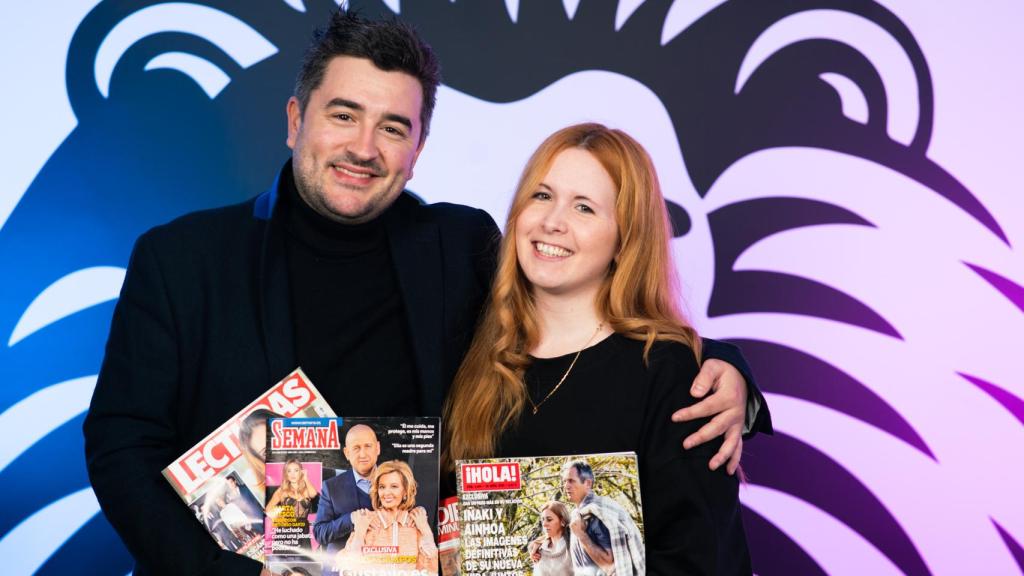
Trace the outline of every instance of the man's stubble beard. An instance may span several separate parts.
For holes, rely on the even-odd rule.
[[[385,198],[391,195],[392,190],[388,190],[382,195],[376,195],[369,197],[358,214],[353,215],[337,213],[328,202],[322,179],[317,177],[315,166],[307,171],[302,160],[293,155],[292,162],[294,183],[299,196],[309,207],[322,216],[334,222],[345,225],[351,225],[368,222],[380,216],[389,206],[379,207],[380,202]],[[372,169],[377,177],[384,178],[388,176],[376,162],[358,160],[346,154],[345,162],[353,165]],[[326,175],[330,168],[330,161],[324,169]],[[369,215],[375,213],[374,218],[364,219]]]

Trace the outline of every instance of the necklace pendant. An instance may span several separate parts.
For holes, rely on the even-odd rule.
[[[539,403],[534,403],[532,399],[529,395],[529,391],[527,391],[527,398],[532,406],[532,414],[535,415],[538,413],[540,406],[544,404],[561,386],[567,379],[584,349],[587,348],[603,327],[603,322],[601,322],[591,337],[583,347],[577,351],[568,368],[554,387]]]

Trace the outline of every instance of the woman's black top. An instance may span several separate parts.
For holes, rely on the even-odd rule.
[[[727,475],[723,465],[716,471],[708,470],[708,462],[721,445],[721,438],[686,451],[681,441],[708,420],[673,424],[669,416],[677,409],[695,403],[688,391],[699,370],[691,348],[672,342],[655,342],[645,365],[642,342],[615,334],[583,351],[563,385],[534,413],[528,404],[517,422],[500,439],[497,457],[565,455],[628,451],[638,454],[648,574],[751,574],[750,560],[740,514],[737,477]],[[537,404],[554,388],[573,360],[574,353],[555,358],[534,360],[525,377],[528,392]]]

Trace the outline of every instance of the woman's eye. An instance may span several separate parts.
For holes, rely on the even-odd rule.
[[[548,192],[539,191],[534,193],[532,197],[535,199],[540,200],[548,200],[552,197],[551,196]]]
[[[583,213],[591,214],[595,211],[589,206],[585,204],[580,204],[578,205],[577,206],[577,210]]]

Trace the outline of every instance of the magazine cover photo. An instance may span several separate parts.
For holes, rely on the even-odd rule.
[[[438,574],[438,555],[433,527],[437,519],[439,419],[435,418],[371,418],[348,417],[342,418],[272,418],[267,429],[267,501],[265,513],[265,549],[268,569],[275,575],[306,574],[313,576],[424,576]]]
[[[263,539],[263,520],[262,507],[256,498],[236,472],[232,471],[226,475],[213,478],[206,484],[206,488],[190,506],[197,518],[206,528],[218,544],[224,549],[258,558]]]
[[[335,416],[333,412],[301,369],[297,369],[257,398],[163,470],[163,475],[221,548],[264,561],[264,507],[266,483],[265,460],[267,449],[267,418],[283,416],[302,417]]]
[[[646,570],[642,511],[636,455],[632,453],[616,453],[549,457],[492,459],[460,461],[457,467],[459,540],[462,576],[592,576],[610,574],[644,574]]]

